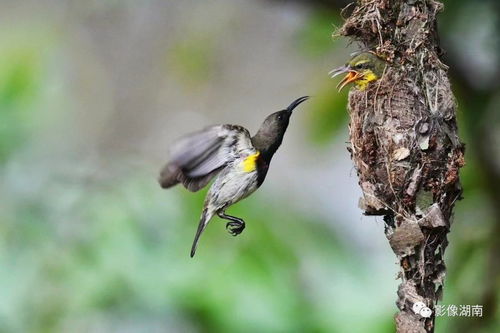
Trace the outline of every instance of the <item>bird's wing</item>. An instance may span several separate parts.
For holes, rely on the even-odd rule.
[[[190,191],[196,191],[204,187],[224,166],[238,158],[255,153],[256,151],[252,144],[248,130],[240,126],[232,125],[216,125],[194,133],[179,140],[172,146],[170,162],[165,166],[161,172],[159,182],[163,188],[168,188],[180,182]]]

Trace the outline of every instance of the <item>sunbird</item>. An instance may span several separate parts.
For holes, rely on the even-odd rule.
[[[207,194],[199,223],[192,246],[190,256],[194,257],[200,236],[213,216],[217,214],[220,218],[227,220],[226,228],[231,235],[235,236],[241,233],[245,227],[245,223],[243,219],[225,214],[225,210],[251,194],[262,185],[266,177],[271,160],[281,144],[289,123],[292,112],[298,105],[307,100],[309,96],[303,96],[292,102],[286,109],[273,113],[266,118],[255,135],[251,137],[248,130],[242,126],[225,124],[212,126],[191,134],[177,141],[172,147],[170,154],[170,160],[160,172],[159,182],[162,188],[169,188],[179,183],[190,191],[195,192],[206,186],[212,179],[216,177]]]
[[[337,86],[338,90],[340,91],[348,84],[352,82],[356,85],[359,90],[365,90],[368,84],[379,79],[383,74],[386,66],[386,62],[370,52],[363,52],[353,57],[348,63],[329,72],[329,74],[332,78],[343,73],[347,73],[347,75],[341,80]]]

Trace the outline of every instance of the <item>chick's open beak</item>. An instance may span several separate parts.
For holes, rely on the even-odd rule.
[[[341,91],[346,85],[359,79],[363,76],[363,74],[352,69],[348,66],[341,66],[329,72],[329,74],[332,78],[336,76],[347,72],[347,75],[341,80],[337,86],[338,91]]]
[[[337,86],[338,91],[340,92],[346,85],[359,79],[363,76],[363,74],[355,71],[349,71],[347,75],[341,80]]]

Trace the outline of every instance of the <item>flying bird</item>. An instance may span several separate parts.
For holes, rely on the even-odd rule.
[[[195,255],[199,238],[214,214],[228,221],[226,225],[228,232],[234,236],[239,234],[245,229],[245,223],[243,219],[225,213],[226,209],[248,196],[261,186],[266,177],[271,160],[282,142],[283,137],[287,129],[292,111],[300,104],[310,97],[304,96],[295,100],[285,109],[271,114],[264,121],[256,134],[252,137],[247,129],[241,126],[225,124],[212,126],[191,134],[181,139],[172,146],[170,160],[161,171],[159,181],[161,187],[166,189],[180,183],[190,191],[195,192],[203,188],[215,177],[215,180],[211,186],[205,199],[203,209],[191,250],[191,258]]]

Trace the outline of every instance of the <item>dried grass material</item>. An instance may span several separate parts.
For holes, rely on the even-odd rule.
[[[364,91],[352,89],[349,95],[350,124],[349,131],[351,141],[350,152],[357,171],[360,184],[370,183],[375,191],[370,191],[369,195],[375,195],[379,201],[383,202],[407,218],[411,218],[414,213],[418,190],[418,185],[436,195],[442,192],[442,187],[458,181],[458,170],[464,162],[461,146],[454,143],[459,141],[455,131],[454,116],[454,103],[450,88],[446,80],[434,85],[431,92],[425,84],[423,89],[416,85],[413,76],[403,75],[398,69],[390,68],[381,80]],[[380,210],[380,206],[372,207],[365,203],[364,208],[366,213],[371,215]],[[416,169],[420,170],[419,179],[424,179],[423,183],[416,184],[412,181]],[[421,144],[422,138],[429,140],[429,146],[423,148]],[[428,94],[433,94],[433,108],[429,106]],[[434,79],[437,76],[427,74]]]
[[[360,0],[338,33],[350,37],[376,53],[390,64],[382,78],[363,91],[352,89],[349,95],[350,123],[349,127],[351,156],[356,168],[363,194],[360,205],[367,215],[383,215],[386,223],[386,235],[401,264],[400,276],[403,280],[402,286],[412,285],[412,296],[407,288],[400,287],[398,305],[401,311],[396,320],[398,332],[418,331],[432,332],[434,328],[434,318],[416,318],[405,300],[417,295],[433,308],[441,295],[445,269],[443,254],[448,243],[446,236],[449,230],[454,203],[461,195],[459,169],[464,165],[463,146],[458,138],[455,111],[456,105],[447,76],[447,68],[439,59],[441,52],[438,42],[436,26],[436,15],[442,8],[441,4],[432,0]]]
[[[440,55],[435,27],[436,15],[444,8],[441,3],[434,1],[411,1],[391,0],[359,0],[350,17],[348,17],[343,25],[336,34],[349,37],[361,42],[391,63],[405,63],[407,59],[413,57],[421,50],[430,50],[435,54]],[[438,57],[434,55],[429,56],[439,63]]]

